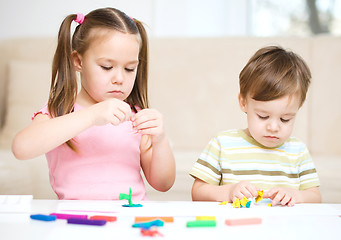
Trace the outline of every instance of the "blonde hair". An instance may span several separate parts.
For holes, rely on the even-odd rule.
[[[52,78],[48,104],[48,110],[52,117],[57,117],[73,112],[76,97],[78,92],[77,87],[77,78],[73,63],[72,52],[75,51],[82,55],[88,48],[92,40],[97,36],[93,29],[105,29],[118,31],[123,33],[134,34],[140,39],[139,62],[134,86],[130,95],[125,101],[130,105],[133,111],[137,112],[136,106],[141,109],[148,108],[147,84],[148,74],[148,41],[145,29],[141,22],[128,16],[124,13],[114,8],[103,8],[92,11],[86,15],[83,22],[77,26],[71,39],[71,23],[77,19],[77,14],[72,14],[67,16],[62,23],[59,30],[57,46],[53,61],[52,72]],[[76,150],[70,140],[66,144],[74,150]]]
[[[299,93],[300,101],[300,106],[302,106],[306,98],[307,91],[310,84],[311,74],[309,68],[303,59],[299,56],[291,51],[287,51],[280,47],[276,46],[263,47],[255,53],[250,59],[239,75],[240,93],[243,98],[246,98],[249,94],[252,99],[259,101],[271,101],[288,95],[291,96]]]

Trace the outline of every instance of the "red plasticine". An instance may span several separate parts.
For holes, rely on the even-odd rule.
[[[239,219],[226,219],[225,224],[228,225],[232,226],[241,225],[259,224],[263,223],[261,218],[241,218]]]
[[[97,215],[89,217],[89,219],[94,220],[106,220],[108,222],[113,222],[117,220],[117,217],[115,216],[104,216]]]

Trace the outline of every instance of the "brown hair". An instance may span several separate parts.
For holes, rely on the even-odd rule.
[[[144,26],[140,21],[131,18],[124,13],[114,8],[103,8],[92,11],[86,15],[83,23],[77,26],[71,40],[71,24],[77,17],[76,13],[69,15],[65,18],[60,27],[58,37],[58,42],[52,65],[52,78],[48,104],[48,110],[52,117],[57,117],[73,112],[76,97],[78,92],[77,87],[77,78],[73,63],[72,52],[77,51],[80,55],[85,52],[96,35],[92,30],[96,28],[99,29],[106,29],[118,31],[123,33],[134,34],[140,39],[139,62],[134,86],[130,95],[125,101],[130,105],[133,111],[137,112],[136,107],[143,109],[148,107],[147,85],[148,73],[148,41],[146,32]],[[76,150],[70,140],[66,144],[74,150]]]
[[[259,101],[271,101],[288,95],[291,96],[295,94],[299,94],[300,100],[300,106],[302,106],[306,98],[306,94],[310,83],[311,73],[305,61],[299,56],[291,51],[287,51],[280,47],[276,46],[263,47],[255,53],[248,62],[239,75],[240,93],[243,98],[246,98],[249,93],[252,99]]]

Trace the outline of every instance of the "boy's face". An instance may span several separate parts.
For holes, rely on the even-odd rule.
[[[242,111],[247,113],[248,128],[246,132],[249,136],[253,137],[256,141],[266,147],[270,147],[270,148],[278,146],[284,143],[290,136],[292,132],[296,114],[300,107],[300,102],[297,95],[281,97],[283,98],[270,101],[256,101],[249,96],[245,99],[239,95],[239,101]]]

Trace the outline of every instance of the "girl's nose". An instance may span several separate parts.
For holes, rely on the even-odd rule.
[[[124,79],[124,74],[123,70],[119,69],[116,69],[115,74],[113,75],[111,79],[113,85],[114,84],[122,84],[122,83]]]

